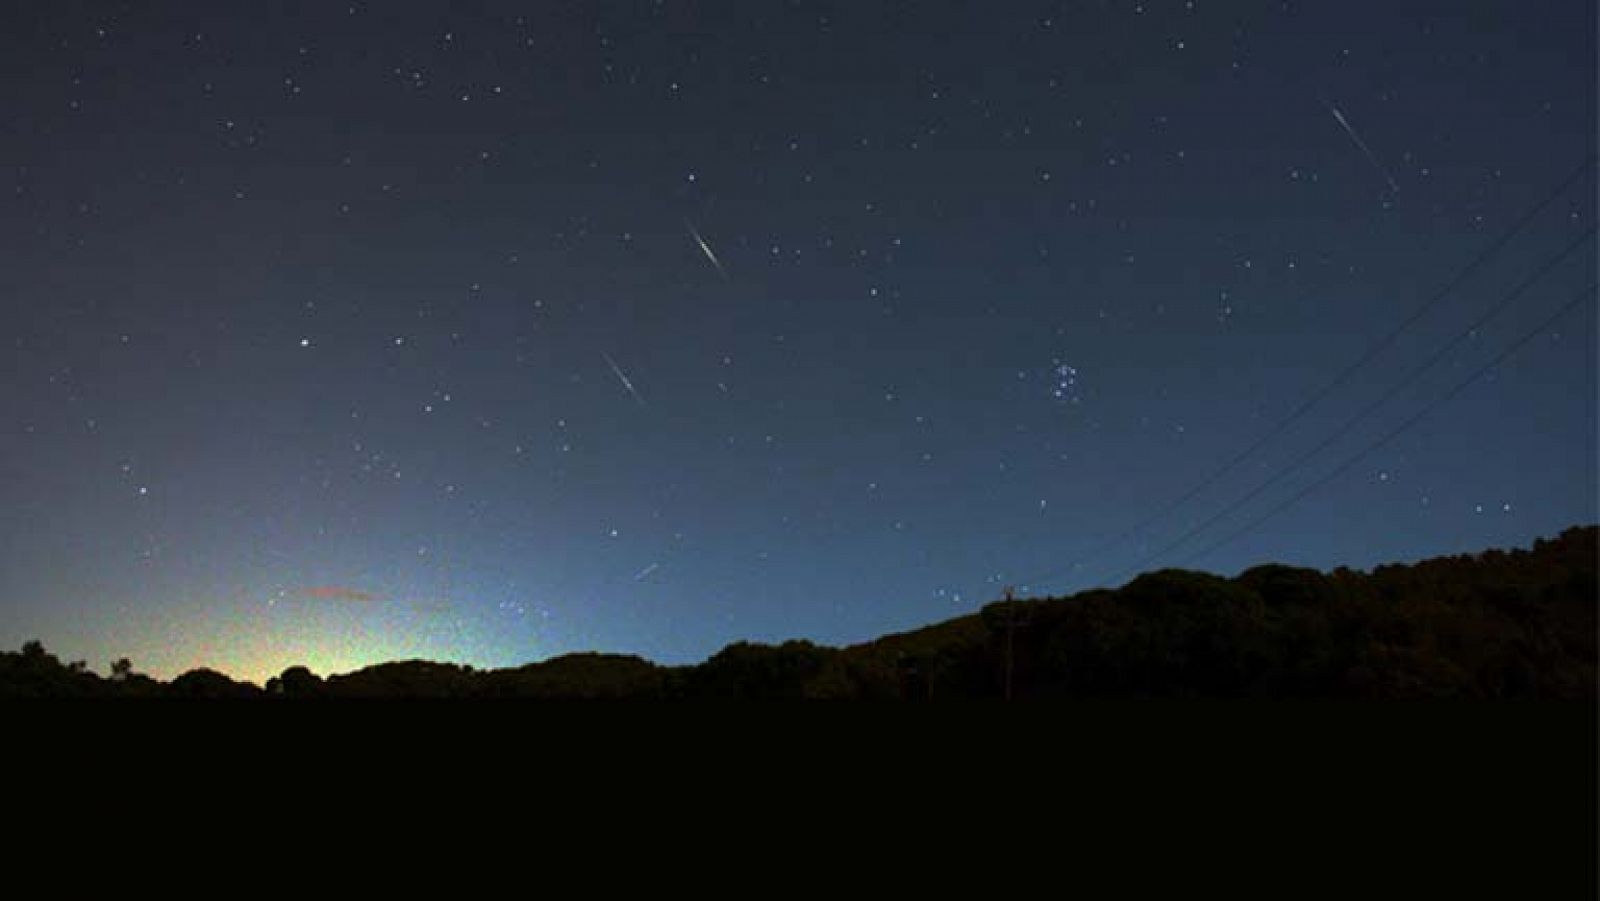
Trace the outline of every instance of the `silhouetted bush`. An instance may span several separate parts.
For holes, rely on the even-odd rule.
[[[329,698],[457,698],[471,696],[473,677],[468,668],[459,665],[418,660],[377,664],[349,674],[329,676],[323,689]]]
[[[578,653],[564,656],[514,669],[489,671],[479,679],[478,693],[489,697],[552,698],[660,698],[667,693],[667,675],[663,668],[636,656],[589,653]]]
[[[740,642],[730,645],[691,671],[685,690],[689,697],[715,699],[762,700],[798,699],[806,697],[808,684],[822,672],[829,658],[837,654],[836,650],[817,646],[807,641],[789,641],[777,646]]]
[[[267,694],[289,698],[305,699],[325,696],[323,680],[304,666],[299,665],[286,668],[279,676],[269,680],[266,687]]]
[[[175,678],[167,687],[166,693],[168,697],[191,699],[245,699],[257,696],[261,691],[249,683],[236,682],[223,674],[207,668],[198,668],[184,673]]]

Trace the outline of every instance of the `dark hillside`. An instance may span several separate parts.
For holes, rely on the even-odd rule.
[[[1572,528],[1529,549],[1499,550],[1379,567],[1369,574],[1341,568],[1330,573],[1273,564],[1254,567],[1231,579],[1178,569],[1143,574],[1118,590],[1094,590],[1071,596],[995,602],[972,614],[838,650],[799,640],[773,646],[737,641],[696,666],[664,667],[634,656],[582,652],[510,669],[488,670],[419,660],[385,663],[325,679],[293,666],[262,689],[201,667],[164,684],[136,673],[122,660],[104,680],[80,662],[64,664],[34,641],[16,653],[0,653],[0,697],[701,699],[706,700],[1073,698],[1278,698],[1595,699],[1596,689],[1597,574],[1600,529]]]

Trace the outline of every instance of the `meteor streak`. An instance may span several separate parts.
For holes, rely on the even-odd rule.
[[[602,356],[622,384],[641,407],[646,406],[646,402],[629,379],[613,359],[606,353],[602,351]]]
[[[703,253],[721,275],[725,281],[730,280],[724,268],[710,247],[690,221],[685,218],[684,222],[689,231]]]
[[[1325,105],[1344,130],[1372,164],[1386,180],[1393,192],[1399,193],[1399,186],[1338,108],[1324,100]]]

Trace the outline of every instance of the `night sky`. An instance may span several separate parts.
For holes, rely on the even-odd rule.
[[[1596,518],[1595,4],[1588,2],[1110,2],[8,3],[0,13],[0,647],[33,639],[102,673],[117,656],[162,679],[201,665],[259,682],[298,662],[324,674],[414,656],[491,668],[587,649],[696,663],[734,640],[852,643],[975,611],[1015,584],[1024,595],[1065,594],[1172,565],[1230,574],[1263,561],[1350,568],[1520,544]]]

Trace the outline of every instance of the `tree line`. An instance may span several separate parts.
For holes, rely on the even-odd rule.
[[[1172,568],[1142,575],[1120,589],[988,604],[977,613],[841,649],[796,640],[779,644],[733,643],[698,665],[665,667],[633,655],[578,653],[513,668],[489,669],[419,660],[391,662],[324,677],[295,665],[260,686],[202,667],[163,682],[138,673],[126,657],[113,663],[106,678],[91,672],[83,661],[64,663],[35,640],[0,656],[0,697],[285,699],[442,698],[793,700],[815,698],[896,700],[1082,698],[1596,698],[1597,568],[1600,528],[1587,525],[1520,549],[1443,557],[1362,572],[1341,568],[1330,573],[1274,564],[1258,566],[1231,578]]]

